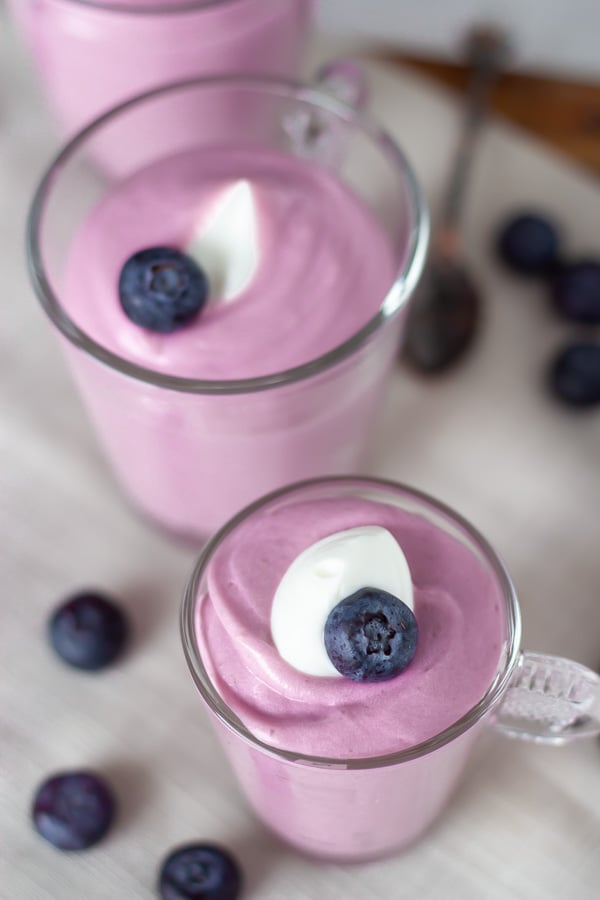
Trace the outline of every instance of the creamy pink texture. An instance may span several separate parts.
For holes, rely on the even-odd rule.
[[[65,269],[59,268],[54,286],[67,313],[97,342],[146,367],[173,375],[229,379],[269,373],[307,362],[351,335],[377,312],[405,262],[409,236],[400,229],[391,238],[373,214],[329,171],[304,160],[260,148],[235,149],[226,144],[220,150],[199,149],[142,169],[128,180],[114,182],[73,232]],[[65,342],[65,350],[88,411],[119,481],[137,507],[168,530],[203,538],[257,496],[294,481],[321,475],[359,470],[389,372],[396,358],[403,318],[400,313],[384,321],[374,334],[351,354],[306,377],[252,392],[187,392],[164,388],[127,376]],[[147,331],[130,322],[120,308],[117,281],[121,264],[131,253],[155,243],[185,243],[194,224],[208,212],[222,186],[248,176],[256,188],[262,256],[256,277],[237,299],[204,309],[196,321],[177,333],[165,336]]]
[[[265,508],[240,524],[219,548],[209,564],[206,596],[198,598],[197,637],[201,655],[218,692],[251,732],[265,742],[287,750],[343,759],[389,754],[419,744],[456,722],[483,697],[497,673],[506,629],[500,589],[491,574],[470,549],[424,517],[363,499],[341,499],[294,503],[274,510]],[[395,679],[375,684],[362,684],[341,678],[318,678],[306,675],[288,665],[277,653],[270,636],[270,608],[277,584],[294,558],[305,548],[329,534],[368,523],[383,526],[393,534],[406,554],[415,587],[415,612],[420,630],[416,655],[409,667]]]
[[[123,100],[154,87],[197,76],[237,72],[265,73],[284,76],[296,74],[307,33],[314,0],[224,0],[204,3],[181,0],[99,0],[89,3],[84,0],[9,0],[9,4],[29,46],[40,75],[42,86],[63,130],[69,134]],[[163,109],[155,118],[149,111],[146,124],[159,133],[161,128],[182,128],[193,110],[191,105],[182,115],[178,109],[167,123]],[[102,156],[114,162],[119,152],[119,142],[115,141],[103,149]]]
[[[173,375],[216,380],[245,378],[275,373],[307,362],[327,352],[351,336],[375,315],[392,283],[397,265],[389,240],[368,208],[327,170],[305,161],[273,152],[226,149],[189,152],[152,165],[117,185],[82,224],[73,242],[63,296],[65,308],[79,327],[105,348],[138,364]],[[193,323],[170,335],[154,334],[132,323],[121,310],[117,288],[120,270],[125,260],[139,248],[161,245],[185,247],[194,229],[209,217],[219,195],[242,177],[251,183],[257,209],[259,258],[257,273],[246,290],[230,301],[209,303]]]

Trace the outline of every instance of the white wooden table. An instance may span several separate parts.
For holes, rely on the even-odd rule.
[[[600,746],[596,741],[556,750],[512,743],[492,735],[485,739],[446,815],[423,842],[404,856],[360,868],[323,865],[302,859],[266,833],[245,808],[201,710],[179,648],[177,607],[195,550],[174,545],[137,519],[119,496],[78,403],[48,325],[28,287],[22,251],[25,214],[30,193],[55,143],[29,70],[0,19],[0,234],[2,309],[0,321],[0,562],[2,578],[0,645],[0,897],[9,900],[140,900],[153,897],[156,868],[165,851],[180,842],[200,838],[222,841],[237,853],[247,873],[247,900],[592,900],[600,895]],[[600,662],[600,412],[577,417],[557,408],[546,398],[540,382],[546,359],[568,331],[547,314],[542,291],[500,272],[489,251],[490,234],[501,215],[519,205],[540,205],[560,216],[573,251],[600,251],[600,189],[596,181],[499,123],[488,129],[477,166],[466,225],[470,257],[487,295],[487,331],[471,360],[450,377],[429,383],[398,370],[376,438],[371,472],[408,481],[456,506],[487,534],[508,561],[521,593],[527,646],[574,657],[594,667]],[[105,771],[122,800],[118,826],[99,848],[79,855],[61,855],[34,835],[29,822],[30,797],[39,780],[54,770],[85,765]],[[44,639],[48,611],[67,592],[88,585],[102,586],[123,598],[135,625],[135,645],[121,666],[93,678],[67,670],[51,654]],[[434,206],[459,118],[452,98],[411,74],[373,66],[374,108],[408,150]]]

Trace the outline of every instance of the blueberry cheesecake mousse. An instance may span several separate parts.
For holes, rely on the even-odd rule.
[[[409,843],[431,823],[451,793],[485,717],[484,703],[505,663],[509,623],[506,588],[490,550],[479,546],[477,533],[427,497],[388,482],[350,477],[303,482],[271,495],[239,514],[205,549],[188,588],[183,611],[184,644],[191,670],[243,791],[258,816],[281,837],[313,856],[350,861],[377,858]]]
[[[297,502],[272,510],[267,506],[241,522],[217,550],[207,569],[207,592],[197,600],[196,637],[202,659],[222,698],[257,737],[278,747],[311,755],[339,758],[381,756],[419,744],[451,725],[481,698],[496,673],[502,648],[503,617],[488,574],[468,548],[421,516],[364,498]]]

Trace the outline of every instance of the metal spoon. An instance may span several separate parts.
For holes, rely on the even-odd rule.
[[[479,292],[464,262],[460,223],[477,137],[486,114],[491,88],[507,54],[508,44],[504,34],[495,29],[476,29],[470,34],[467,44],[467,56],[472,68],[472,72],[462,132],[448,185],[439,228],[434,236],[430,259],[427,265],[420,288],[410,307],[405,332],[404,355],[410,365],[421,372],[438,373],[458,362],[472,344],[478,332],[481,318],[481,300]]]

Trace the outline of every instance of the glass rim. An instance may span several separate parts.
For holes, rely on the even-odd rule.
[[[361,770],[391,766],[419,758],[436,750],[462,735],[478,722],[500,702],[509,684],[520,657],[521,633],[521,615],[515,588],[506,566],[488,541],[469,521],[444,503],[417,489],[393,480],[366,476],[331,476],[301,481],[272,492],[244,508],[218,531],[203,547],[184,592],[180,618],[180,632],[185,658],[195,684],[207,706],[223,725],[247,743],[266,754],[289,762],[313,767]],[[390,754],[345,759],[312,755],[279,748],[259,739],[241,721],[220,696],[201,659],[195,636],[195,615],[198,584],[212,555],[222,542],[242,521],[273,501],[312,486],[347,483],[359,486],[385,488],[401,492],[413,499],[428,504],[464,529],[483,553],[499,582],[505,601],[507,629],[507,649],[496,676],[481,699],[460,718],[437,734],[411,747]]]
[[[357,352],[380,328],[403,308],[418,281],[424,266],[429,236],[429,217],[424,197],[410,163],[394,139],[369,116],[324,92],[317,86],[275,77],[235,74],[187,79],[147,91],[121,103],[97,118],[81,130],[54,156],[36,188],[27,218],[26,235],[26,251],[29,276],[39,302],[54,325],[70,343],[107,366],[139,381],[179,392],[203,394],[236,394],[256,392],[304,380],[325,371]],[[46,274],[41,248],[44,213],[56,179],[90,137],[122,114],[154,98],[199,87],[229,86],[293,97],[335,115],[343,121],[361,130],[386,156],[404,180],[411,223],[407,252],[390,288],[373,317],[355,333],[326,353],[293,368],[257,377],[226,380],[201,379],[172,375],[136,364],[105,348],[77,326],[64,309]]]
[[[221,5],[243,2],[243,0],[180,0],[176,3],[168,5],[163,3],[152,7],[144,7],[115,3],[110,0],[63,0],[76,6],[80,6],[94,10],[143,16],[166,16],[170,14],[180,14],[192,12],[198,9],[214,7]]]

